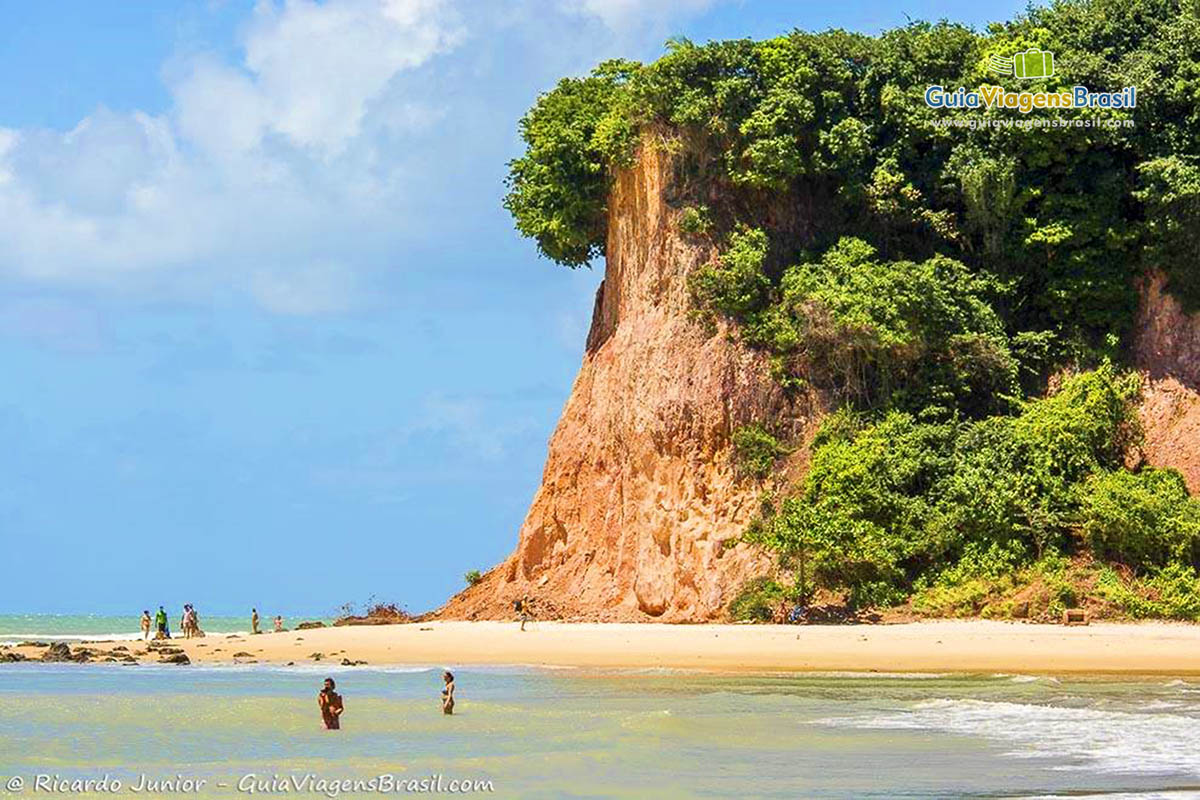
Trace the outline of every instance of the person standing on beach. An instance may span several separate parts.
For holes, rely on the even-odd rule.
[[[331,678],[326,678],[323,687],[318,696],[318,702],[324,726],[327,730],[340,730],[340,717],[344,710],[343,698],[335,690],[335,681]]]
[[[144,641],[150,639],[151,622],[151,618],[148,610],[144,610],[141,619],[141,629]]]
[[[448,671],[444,671],[443,675],[444,685],[442,692],[442,710],[445,715],[452,715],[455,703],[454,694],[455,685],[452,673]]]
[[[259,616],[256,608],[252,608],[252,612],[251,623],[252,628],[251,633],[256,634],[260,633],[259,626]]]
[[[283,632],[283,619],[281,615],[277,615],[274,619],[274,632]]]
[[[155,616],[156,630],[155,639],[170,638],[167,613],[161,604]]]

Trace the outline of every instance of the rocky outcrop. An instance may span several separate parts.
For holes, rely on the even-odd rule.
[[[811,398],[788,399],[771,379],[763,356],[740,345],[723,329],[714,333],[693,319],[686,277],[717,254],[709,242],[679,233],[679,212],[668,200],[674,193],[672,156],[645,145],[632,167],[618,173],[610,196],[605,277],[598,290],[583,363],[550,444],[542,481],[522,526],[516,552],[435,614],[449,618],[512,618],[515,599],[532,597],[535,614],[575,619],[693,621],[721,618],[732,595],[745,579],[771,571],[771,557],[737,541],[757,507],[761,488],[736,476],[729,439],[736,428],[753,421],[770,420],[783,436],[797,442],[807,439],[820,410]]]
[[[68,662],[84,663],[90,660],[93,654],[87,648],[78,648],[73,651],[66,643],[58,642],[51,644],[41,656],[41,661],[49,663]]]
[[[1178,469],[1183,475],[1192,493],[1200,492],[1200,314],[1186,314],[1178,300],[1166,291],[1166,276],[1161,273],[1152,273],[1141,282],[1139,307],[1136,321],[1134,345],[1134,362],[1145,378],[1139,414],[1145,432],[1144,455],[1150,464]]]

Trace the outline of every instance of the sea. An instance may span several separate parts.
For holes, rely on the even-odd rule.
[[[167,797],[363,797],[431,795],[544,798],[1200,798],[1200,682],[1159,676],[1146,678],[884,674],[716,674],[671,670],[550,669],[527,667],[400,667],[280,666],[48,665],[0,663],[0,790],[12,796]],[[342,731],[323,731],[315,698],[324,677],[333,677],[346,702]],[[441,669],[455,672],[458,704],[451,718],[440,713]]]
[[[0,644],[28,641],[57,641],[76,642],[90,640],[141,639],[140,625],[141,609],[127,615],[69,614],[0,614]],[[200,608],[200,621],[203,631],[215,633],[244,633],[249,631],[251,623],[249,613],[237,616],[225,615],[208,615]],[[331,619],[319,615],[284,615],[286,626],[291,627],[301,621],[319,620],[328,623]],[[177,633],[182,609],[168,609],[169,628],[172,633]],[[273,613],[261,612],[260,627],[265,630],[272,628]],[[148,608],[152,618],[158,607]]]

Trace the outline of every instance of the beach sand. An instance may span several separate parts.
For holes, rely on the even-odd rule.
[[[1110,624],[1071,627],[972,620],[876,625],[815,626],[611,624],[532,622],[523,633],[516,623],[445,621],[382,626],[348,626],[255,635],[215,634],[196,640],[171,639],[170,645],[183,648],[193,663],[341,664],[343,659],[370,665],[522,665],[615,668],[675,668],[723,671],[933,672],[1053,674],[1100,673],[1200,675],[1200,626],[1168,623]],[[158,660],[141,642],[84,643],[84,647],[102,653],[120,645],[128,648],[144,663]],[[40,657],[41,649],[27,646],[18,650],[31,659]]]

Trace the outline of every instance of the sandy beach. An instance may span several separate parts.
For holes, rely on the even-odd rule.
[[[1161,623],[1113,624],[1068,627],[972,620],[878,625],[812,626],[531,623],[523,633],[514,622],[433,622],[383,626],[335,627],[255,635],[213,634],[201,639],[172,639],[169,645],[183,649],[193,663],[340,664],[346,660],[372,666],[401,665],[529,665],[559,667],[695,669],[717,671],[781,671],[1074,674],[1200,674],[1200,626]],[[141,642],[117,641],[82,644],[101,657],[121,646],[145,664],[159,659]],[[16,649],[28,658],[38,659],[42,649],[28,645]]]

